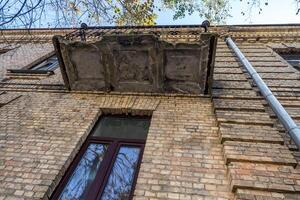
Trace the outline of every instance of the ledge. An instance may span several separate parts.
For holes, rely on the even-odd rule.
[[[68,40],[60,36],[54,36],[53,41],[60,65],[65,84],[69,90],[107,91],[136,92],[176,93],[199,94],[211,94],[212,78],[216,45],[217,41],[217,35],[209,33],[201,33],[199,41],[187,43],[170,43],[162,40],[158,37],[151,35],[130,34],[126,35],[105,35],[101,38],[95,41],[76,41]]]

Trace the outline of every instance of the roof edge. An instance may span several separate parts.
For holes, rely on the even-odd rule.
[[[145,26],[92,26],[88,28],[113,29],[120,29],[133,28],[137,29],[142,28],[201,28],[201,24],[192,24],[188,25],[165,25]],[[245,27],[249,28],[266,27],[291,27],[300,28],[300,23],[289,23],[285,24],[246,24],[226,25],[211,25],[210,28],[237,28],[241,27],[241,28]],[[60,31],[67,30],[65,31],[80,29],[80,27],[75,27],[71,28],[65,27],[61,27],[63,28],[42,28],[22,29],[23,28],[17,29],[0,29],[0,31],[51,31],[55,30]]]

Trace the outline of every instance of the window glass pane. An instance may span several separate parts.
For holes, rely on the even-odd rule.
[[[88,189],[95,177],[98,169],[100,166],[101,162],[108,147],[108,145],[98,144],[90,144],[87,149],[69,180],[65,187],[64,188],[59,198],[61,200],[82,200],[87,199],[86,197]]]
[[[128,116],[124,117],[112,116],[104,116],[96,126],[94,130],[93,136],[110,137],[116,138],[133,139],[141,139],[146,140],[147,135],[150,124],[150,118],[132,117]]]
[[[34,69],[35,70],[48,70],[49,68],[53,63],[49,62],[45,63],[45,64]]]
[[[48,69],[49,70],[53,71],[54,70],[59,66],[58,63],[58,61],[56,61],[52,63],[53,64],[49,66]]]
[[[287,61],[287,62],[298,70],[300,70],[300,54],[298,53],[292,53],[290,54],[281,54],[279,55]]]
[[[35,66],[30,69],[32,70],[37,70],[47,64],[47,61],[43,61],[43,62],[37,65],[35,65]]]
[[[291,53],[293,54],[280,54],[284,59],[289,60],[300,60],[300,54],[295,54]]]
[[[58,65],[58,62],[50,62],[46,63],[46,64],[34,69],[35,70],[43,70],[48,71],[56,69]]]
[[[117,157],[110,175],[106,186],[102,195],[101,200],[125,200],[129,199],[129,197],[131,190],[133,182],[135,172],[137,167],[139,155],[140,153],[140,148],[136,147],[122,146],[119,151]]]
[[[30,69],[33,70],[43,70],[48,71],[56,69],[58,66],[58,60],[56,56],[54,56],[50,58],[35,66]]]

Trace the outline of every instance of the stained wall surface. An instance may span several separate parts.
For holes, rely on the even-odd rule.
[[[75,155],[102,111],[112,113],[132,112],[136,114],[152,114],[152,118],[139,176],[135,192],[135,199],[164,198],[173,199],[188,199],[201,198],[205,199],[221,197],[229,200],[232,196],[226,176],[226,167],[222,152],[222,147],[218,139],[217,126],[214,116],[210,99],[198,97],[160,97],[121,95],[98,95],[51,93],[25,93],[9,92],[1,95],[19,95],[21,96],[0,108],[1,156],[1,182],[0,197],[6,199],[13,198],[30,198],[35,199],[48,198]]]
[[[1,70],[0,99],[0,199],[48,199],[83,143],[99,116],[104,113],[131,113],[139,115],[152,115],[151,124],[135,192],[135,199],[269,199],[273,200],[286,199],[296,200],[300,198],[300,183],[299,152],[245,70],[234,54],[223,41],[225,35],[231,35],[244,54],[290,114],[296,123],[300,124],[300,73],[283,60],[276,52],[283,51],[294,51],[300,48],[300,26],[267,27],[240,27],[213,27],[209,30],[220,33],[217,49],[212,96],[199,96],[183,94],[162,94],[111,93],[71,92],[66,90],[58,68],[53,75],[30,75],[25,77],[7,73],[6,69],[14,67],[20,69],[35,61],[53,50],[49,39],[50,33],[35,33],[39,38],[43,38],[38,46],[43,49],[34,55],[29,54],[34,50],[22,51],[29,53],[26,63],[20,55],[16,61],[2,59],[10,52],[0,55]],[[180,36],[172,35],[172,40],[184,41]],[[31,44],[21,44],[21,48],[33,48]],[[11,44],[16,43],[10,33]]]

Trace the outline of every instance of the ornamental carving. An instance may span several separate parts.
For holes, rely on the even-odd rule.
[[[53,38],[54,45],[60,62],[61,69],[66,86],[71,90],[106,91],[149,92],[157,92],[205,94],[210,93],[216,43],[216,34],[202,33],[200,41],[196,41],[192,43],[171,43],[164,41],[153,35],[138,35],[134,34],[126,35],[105,35],[98,41],[87,42],[81,41],[71,41],[59,36]]]

